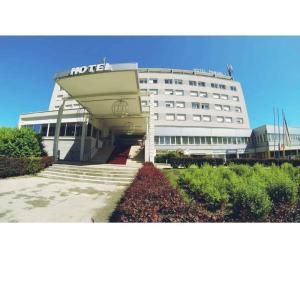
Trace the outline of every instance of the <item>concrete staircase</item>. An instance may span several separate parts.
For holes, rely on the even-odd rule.
[[[128,158],[126,164],[126,166],[133,167],[141,167],[144,161],[144,148],[141,148],[143,147],[136,145],[132,145],[134,146],[131,146]]]
[[[138,170],[138,167],[131,166],[117,165],[100,164],[94,165],[79,165],[59,164],[55,164],[41,172],[36,176],[47,178],[55,179],[60,180],[64,180],[76,182],[77,181],[81,182],[94,183],[114,185],[123,186],[127,186],[131,183],[135,176]]]

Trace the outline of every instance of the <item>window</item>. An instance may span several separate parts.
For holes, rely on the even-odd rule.
[[[67,108],[72,108],[72,104],[68,104],[64,106]]]
[[[219,84],[219,88],[222,89],[226,89],[226,85],[222,84]]]
[[[158,83],[158,79],[150,78],[149,80],[149,84],[157,84]]]
[[[228,95],[222,94],[221,97],[221,99],[226,100],[228,100]]]
[[[175,119],[175,115],[173,114],[166,114],[166,120],[170,121],[174,121]]]
[[[197,84],[197,82],[195,81],[189,81],[189,85],[192,86],[196,86]]]
[[[224,122],[224,117],[221,116],[217,116],[216,120],[217,118],[217,122]]]
[[[230,86],[230,90],[232,91],[236,91],[238,89],[234,86]]]
[[[224,105],[223,108],[224,111],[230,111],[230,106],[226,105]]]
[[[75,123],[67,123],[66,126],[66,136],[74,136],[75,134]]]
[[[184,144],[188,144],[189,140],[187,136],[183,136],[182,139],[182,143]]]
[[[225,123],[232,123],[232,118],[230,117],[225,117]]]
[[[197,122],[201,121],[201,116],[199,115],[193,115],[193,121],[197,121]]]
[[[220,94],[214,93],[213,94],[213,98],[218,99],[220,99]]]
[[[233,95],[232,100],[237,101],[239,101],[239,97],[238,96],[234,96]]]
[[[151,89],[149,90],[150,94],[157,95],[158,95],[158,90],[156,89]]]
[[[52,123],[53,124],[49,124],[49,131],[48,136],[54,136],[55,134],[55,132],[56,124]]]
[[[222,144],[223,142],[222,137],[218,137],[218,144]]]
[[[198,96],[198,92],[196,91],[190,91],[190,96],[197,97]]]
[[[200,103],[196,102],[192,102],[192,108],[195,109],[200,109]]]
[[[41,127],[41,132],[40,132],[42,136],[47,136],[48,126],[48,124],[42,124]]]
[[[181,137],[180,136],[176,136],[176,144],[179,144],[177,145],[181,144]]]
[[[147,89],[141,89],[139,90],[143,93],[146,93],[147,91]]]
[[[237,118],[237,123],[242,124],[243,122],[243,118]]]
[[[202,121],[206,122],[210,122],[211,120],[211,116],[205,115],[202,117]]]
[[[165,103],[167,108],[174,108],[174,101],[166,101],[166,103]]]
[[[200,137],[195,136],[194,138],[195,144],[200,144]]]
[[[212,140],[213,144],[217,144],[218,142],[218,141],[217,137],[212,137]]]
[[[206,83],[201,81],[199,81],[198,84],[198,86],[205,87],[206,85]]]
[[[175,136],[172,136],[171,139],[171,143],[172,145],[176,144],[176,140]]]
[[[165,91],[165,95],[173,95],[174,94],[173,90],[167,89]]]
[[[216,110],[221,111],[222,109],[222,105],[220,105],[216,104],[215,107]]]
[[[60,106],[55,106],[55,109],[59,109]]]
[[[209,108],[209,104],[207,103],[202,103],[201,105],[201,109],[203,109],[208,110]]]
[[[175,79],[174,82],[175,84],[182,85],[183,84],[183,80],[179,79]]]
[[[184,114],[178,114],[177,116],[177,120],[181,121],[185,121],[186,119],[186,115]]]
[[[154,138],[155,144],[159,144],[159,136],[155,136]]]
[[[148,101],[141,101],[141,104],[143,107],[148,105]]]
[[[61,123],[60,132],[60,136],[65,136],[66,127],[66,123]]]
[[[214,88],[218,88],[218,84],[216,83],[211,83],[211,87]]]
[[[184,91],[182,90],[176,90],[175,93],[175,95],[179,96],[183,96],[184,95]]]
[[[207,92],[201,92],[199,93],[200,97],[205,97],[206,99],[207,95]]]
[[[57,95],[57,98],[62,98],[63,96],[64,95],[61,94]],[[57,99],[60,100],[62,99]]]
[[[201,137],[201,144],[206,144],[206,142],[205,137]]]
[[[171,79],[165,79],[165,84],[172,84],[173,82],[173,80]]]
[[[147,84],[147,79],[145,78],[141,78],[139,81],[140,84]]]
[[[235,111],[237,112],[241,112],[241,107],[235,107]]]
[[[164,144],[164,136],[160,136],[159,139],[159,144]]]
[[[185,102],[176,102],[176,107],[179,108],[184,108],[185,106]]]
[[[154,113],[154,120],[158,120],[158,113]]]
[[[170,143],[170,136],[165,136],[165,144],[169,145]]]
[[[92,130],[92,125],[90,124],[88,124],[87,129],[87,136],[91,136]]]
[[[76,131],[75,135],[77,136],[81,136],[82,134],[82,123],[76,123],[75,129]]]
[[[154,101],[154,103],[153,101],[154,107],[158,107],[158,101]]]
[[[73,107],[80,107],[80,105],[78,104],[73,104]]]
[[[191,136],[187,139],[189,139],[189,144],[194,144],[194,138],[195,137]]]

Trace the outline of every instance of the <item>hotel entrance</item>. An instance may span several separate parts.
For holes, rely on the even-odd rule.
[[[53,145],[53,156],[58,160],[59,146],[59,136],[61,125],[61,121],[64,114],[64,102],[69,99],[76,100],[82,108],[80,114],[82,121],[82,127],[80,140],[79,155],[80,161],[84,162],[91,161],[102,163],[110,162],[115,163],[122,162],[132,156],[139,157],[143,156],[143,161],[154,161],[154,143],[153,128],[150,112],[142,112],[137,70],[136,64],[121,64],[113,69],[109,66],[105,66],[97,72],[93,68],[93,72],[87,72],[83,74],[72,71],[56,75],[55,80],[58,85],[69,94],[62,99],[63,102],[59,109],[56,123],[55,134]]]

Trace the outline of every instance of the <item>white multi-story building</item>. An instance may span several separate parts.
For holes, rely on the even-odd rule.
[[[230,76],[218,72],[199,70],[185,70],[157,68],[138,68],[136,63],[131,64],[100,64],[73,68],[69,71],[61,73],[55,75],[55,83],[48,111],[20,115],[19,126],[29,126],[43,135],[44,144],[49,155],[54,155],[61,159],[79,161],[87,161],[103,156],[103,163],[117,143],[138,144],[145,148],[145,161],[152,161],[156,153],[172,150],[180,150],[193,155],[218,156],[247,156],[254,152],[250,139],[251,133],[246,105],[241,84]]]

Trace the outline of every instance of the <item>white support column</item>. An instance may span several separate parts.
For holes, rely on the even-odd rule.
[[[58,111],[57,122],[56,121],[55,134],[53,144],[53,153],[54,161],[57,162],[58,158],[58,146],[60,131],[62,115],[63,115],[63,111],[65,102],[65,100],[64,98],[62,104],[60,107]],[[49,131],[49,126],[48,129]]]
[[[153,94],[150,94],[149,99],[149,113],[147,133],[148,145],[149,148],[148,153],[148,161],[154,163],[155,152],[154,137],[154,123],[153,104]]]
[[[84,161],[84,154],[85,142],[87,130],[87,122],[85,119],[82,124],[82,132],[80,146],[80,161]]]

